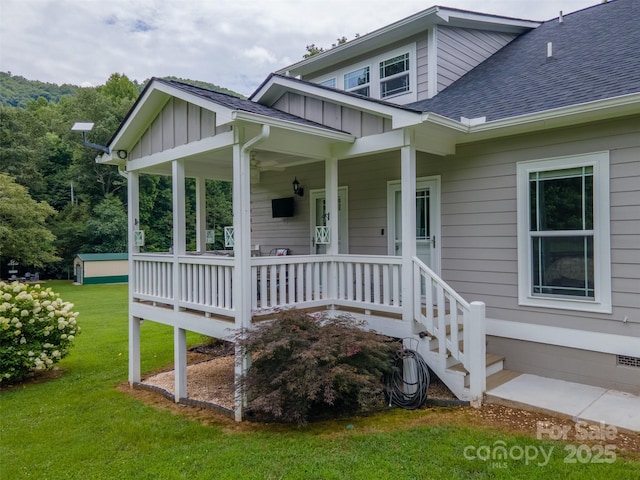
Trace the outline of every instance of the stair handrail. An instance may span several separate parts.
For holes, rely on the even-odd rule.
[[[485,306],[484,302],[468,302],[420,259],[414,255],[413,259],[414,271],[414,320],[426,327],[429,334],[434,335],[438,340],[439,354],[442,358],[446,358],[447,352],[464,366],[469,373],[469,388],[473,404],[479,406],[486,387],[486,345]],[[438,326],[433,323],[433,300],[431,286],[437,286]],[[446,312],[443,312],[445,293],[451,303],[449,315],[450,329],[450,339],[446,334]],[[459,351],[458,338],[458,307],[462,313],[462,330],[464,351]],[[422,315],[422,303],[421,280],[423,276],[429,280],[425,289],[425,309],[426,315]],[[426,318],[427,324],[422,320]]]

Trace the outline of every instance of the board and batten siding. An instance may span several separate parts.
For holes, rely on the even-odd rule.
[[[437,92],[441,91],[506,45],[515,38],[516,34],[511,34],[453,27],[440,26],[437,30]]]
[[[390,119],[385,118],[308,96],[287,92],[274,103],[274,108],[329,127],[346,132],[358,137],[383,133],[392,129]]]
[[[150,125],[143,133],[129,153],[129,158],[133,160],[205,138],[216,135],[216,122],[215,113],[180,99],[172,97],[167,102]]]

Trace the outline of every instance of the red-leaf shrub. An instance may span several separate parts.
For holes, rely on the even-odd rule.
[[[334,317],[324,315],[317,318],[296,310],[289,310],[281,313],[275,321],[259,323],[254,329],[242,332],[238,337],[237,342],[253,355],[252,364],[243,380],[243,384],[249,400],[248,413],[256,418],[291,423],[303,424],[313,418],[367,412],[385,405],[383,377],[393,370],[393,358],[398,349],[398,343],[391,338],[363,329],[364,323],[345,315]]]

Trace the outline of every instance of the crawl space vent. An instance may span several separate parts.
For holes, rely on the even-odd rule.
[[[617,364],[620,365],[640,368],[640,357],[636,357],[620,355],[617,355]]]

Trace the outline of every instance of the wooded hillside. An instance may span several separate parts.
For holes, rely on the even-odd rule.
[[[129,80],[125,75],[115,73],[101,86],[88,88],[69,85],[58,86],[0,72],[0,177],[0,230],[11,231],[12,235],[0,235],[0,278],[7,278],[7,263],[12,260],[18,261],[20,273],[39,271],[41,278],[71,278],[73,257],[78,253],[127,252],[126,179],[120,175],[115,167],[95,164],[96,150],[83,146],[81,134],[70,130],[76,121],[95,122],[94,128],[87,137],[93,144],[106,145],[148,81],[138,84]],[[171,245],[170,233],[172,226],[171,178],[145,175],[141,177],[141,225],[146,234],[146,251],[167,251]],[[231,224],[231,187],[226,182],[207,182],[208,229],[220,229]],[[186,187],[188,216],[192,219],[187,241],[195,244],[195,184],[188,179]],[[177,80],[232,94],[229,90],[210,84],[171,77]],[[26,212],[40,212],[34,215],[16,214],[17,203],[30,206]]]

